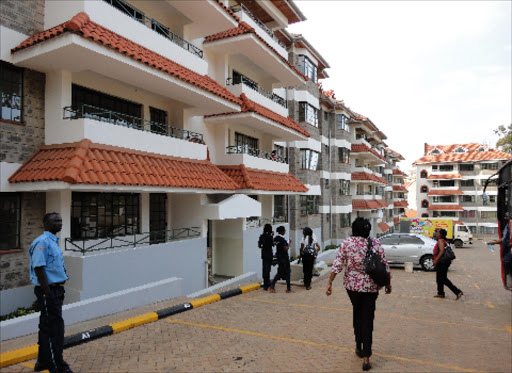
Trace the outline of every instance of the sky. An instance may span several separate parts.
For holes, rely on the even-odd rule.
[[[405,158],[399,165],[404,172],[410,170],[413,162],[424,155],[424,143],[439,145],[481,142],[494,148],[498,138],[493,132],[498,126],[512,124],[512,1],[344,1],[295,0],[307,20],[289,26],[288,30],[293,33],[302,34],[331,67],[327,71],[330,78],[321,81],[325,90],[334,89],[336,99],[342,99],[349,108],[369,118],[387,137],[386,144]]]

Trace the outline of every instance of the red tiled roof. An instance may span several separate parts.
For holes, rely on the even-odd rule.
[[[460,190],[462,189],[450,190],[444,190],[434,189],[427,193],[428,196],[447,195],[461,195],[465,194]]]
[[[215,3],[218,5],[232,17],[238,22],[240,22],[240,19],[230,8],[225,5],[223,1],[219,0],[215,0]]]
[[[496,160],[505,160],[512,159],[510,154],[491,148],[482,144],[474,143],[467,143],[469,144],[435,145],[425,144],[425,154],[427,154],[435,148],[439,149],[442,153],[435,155],[426,155],[413,163],[415,164],[445,162],[470,162]],[[465,153],[451,153],[458,148],[461,147],[467,150]],[[481,148],[488,149],[485,151],[477,151]]]
[[[406,211],[405,214],[406,217],[413,218],[417,217],[417,210],[409,210],[411,211]]]
[[[434,174],[427,177],[428,180],[443,180],[458,179],[462,179],[462,177],[461,175],[457,173],[458,174]]]
[[[392,187],[394,192],[408,192],[408,190],[403,186],[396,186],[396,185]]]
[[[394,224],[398,224],[400,222],[400,218],[399,217],[395,217],[394,220]]]
[[[354,172],[356,173],[352,173],[352,181],[364,180],[368,180],[373,181],[384,184],[388,184],[384,179],[375,175],[366,173],[367,172]]]
[[[370,210],[377,209],[389,206],[389,204],[382,200],[373,200],[357,199],[353,199],[352,202],[352,206],[354,210]]]
[[[278,123],[295,131],[305,136],[310,137],[311,135],[291,118],[282,116],[255,102],[249,99],[248,99],[246,95],[242,93],[240,97],[242,104],[242,113],[247,112],[253,112],[258,114],[266,118]],[[210,115],[206,115],[205,118],[212,117],[229,115],[240,114],[239,112],[230,112],[228,113],[214,114]]]
[[[385,232],[389,230],[390,229],[389,225],[384,222],[381,222],[377,224],[383,233],[384,232]]]
[[[397,201],[395,202],[394,203],[394,207],[406,207],[408,206],[408,202],[406,201]]]
[[[352,144],[351,148],[351,152],[354,153],[365,152],[369,152],[373,154],[377,157],[381,159],[386,163],[389,163],[386,159],[385,157],[378,153],[373,149],[369,148],[367,145],[363,144]]]
[[[90,184],[140,186],[225,190],[235,190],[239,187],[218,168],[207,160],[196,160],[173,157],[94,143],[87,139],[76,143],[43,146],[22,165],[9,179],[10,183],[52,181],[60,181],[72,184]]]
[[[257,38],[271,50],[281,61],[287,65],[296,73],[302,77],[306,81],[310,79],[305,75],[294,65],[279,53],[278,53],[276,49],[266,42],[262,37],[257,34],[256,30],[245,22],[241,21],[237,27],[229,30],[220,32],[212,35],[207,36],[204,40],[203,44],[205,44],[216,41],[220,40],[252,33]]]
[[[458,220],[454,220],[453,223],[453,225],[463,225],[464,223],[462,221]]]
[[[22,42],[21,44],[11,50],[11,54],[16,52],[53,38],[68,32],[72,33],[101,44],[144,64],[162,71],[174,77],[234,103],[241,105],[241,100],[219,84],[207,75],[201,75],[179,64],[117,34],[90,20],[88,15],[84,12],[81,12],[68,21],[62,24],[45,31],[36,34]]]
[[[393,157],[401,160],[405,160],[405,158],[399,153],[389,148],[386,148],[386,151]],[[405,174],[404,175],[405,177]]]
[[[400,176],[405,176],[403,177],[407,176],[404,172],[399,169],[393,169],[392,172],[393,175]]]
[[[464,209],[459,205],[430,205],[427,210],[432,211],[464,211]]]
[[[289,173],[282,173],[270,171],[247,168],[243,165],[227,166],[217,166],[238,185],[238,189],[248,189],[270,191],[301,192],[307,192],[308,188],[303,184],[299,180]]]

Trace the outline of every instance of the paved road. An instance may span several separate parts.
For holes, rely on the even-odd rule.
[[[65,358],[76,372],[329,372],[361,371],[362,361],[354,355],[351,305],[342,284],[342,276],[338,276],[334,284],[334,295],[325,297],[326,277],[316,280],[311,291],[296,286],[294,294],[286,294],[284,286],[279,286],[277,295],[258,290],[192,310],[178,315],[65,350]],[[481,241],[474,245],[456,251],[457,259],[450,268],[449,278],[467,294],[458,302],[450,292],[445,300],[431,297],[436,293],[435,274],[422,272],[407,273],[401,268],[393,268],[393,291],[391,295],[380,294],[377,305],[372,364],[375,372],[442,372],[461,371],[512,372],[512,293],[503,289],[499,273],[497,253],[491,253]],[[30,372],[35,360],[4,368],[1,372]]]

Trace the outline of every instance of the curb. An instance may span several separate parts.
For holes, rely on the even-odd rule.
[[[256,283],[250,285],[244,286],[194,300],[190,302],[148,313],[118,322],[65,337],[64,342],[64,349],[117,333],[142,325],[149,323],[177,314],[212,303],[238,295],[246,293],[260,288],[260,284]],[[38,344],[0,354],[0,368],[36,358],[38,355]]]

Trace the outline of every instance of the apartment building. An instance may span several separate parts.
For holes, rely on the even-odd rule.
[[[460,220],[465,223],[474,234],[498,234],[497,215],[497,178],[491,180],[486,192],[487,198],[483,199],[483,186],[486,180],[492,175],[507,161],[512,158],[511,155],[484,145],[476,143],[445,145],[430,145],[425,143],[424,156],[413,163],[416,167],[417,201],[418,217],[444,217]]]
[[[304,226],[311,226],[320,243],[335,244],[350,235],[350,224],[356,215],[371,218],[376,236],[393,230],[395,214],[402,214],[401,202],[400,175],[394,173],[400,154],[386,150],[385,136],[369,119],[355,113],[319,85],[319,80],[328,78],[328,63],[303,36],[288,33],[286,26],[306,19],[294,1],[205,1],[71,0],[37,0],[26,2],[3,0],[0,4],[0,58],[2,101],[0,124],[0,256],[0,290],[19,289],[31,294],[26,248],[42,231],[42,218],[46,212],[60,212],[64,222],[60,242],[70,277],[67,286],[67,303],[162,281],[173,281],[179,296],[208,287],[211,276],[233,277],[249,272],[262,273],[257,240],[263,224],[284,225],[297,244]],[[293,245],[292,256],[298,254],[298,245]]]

